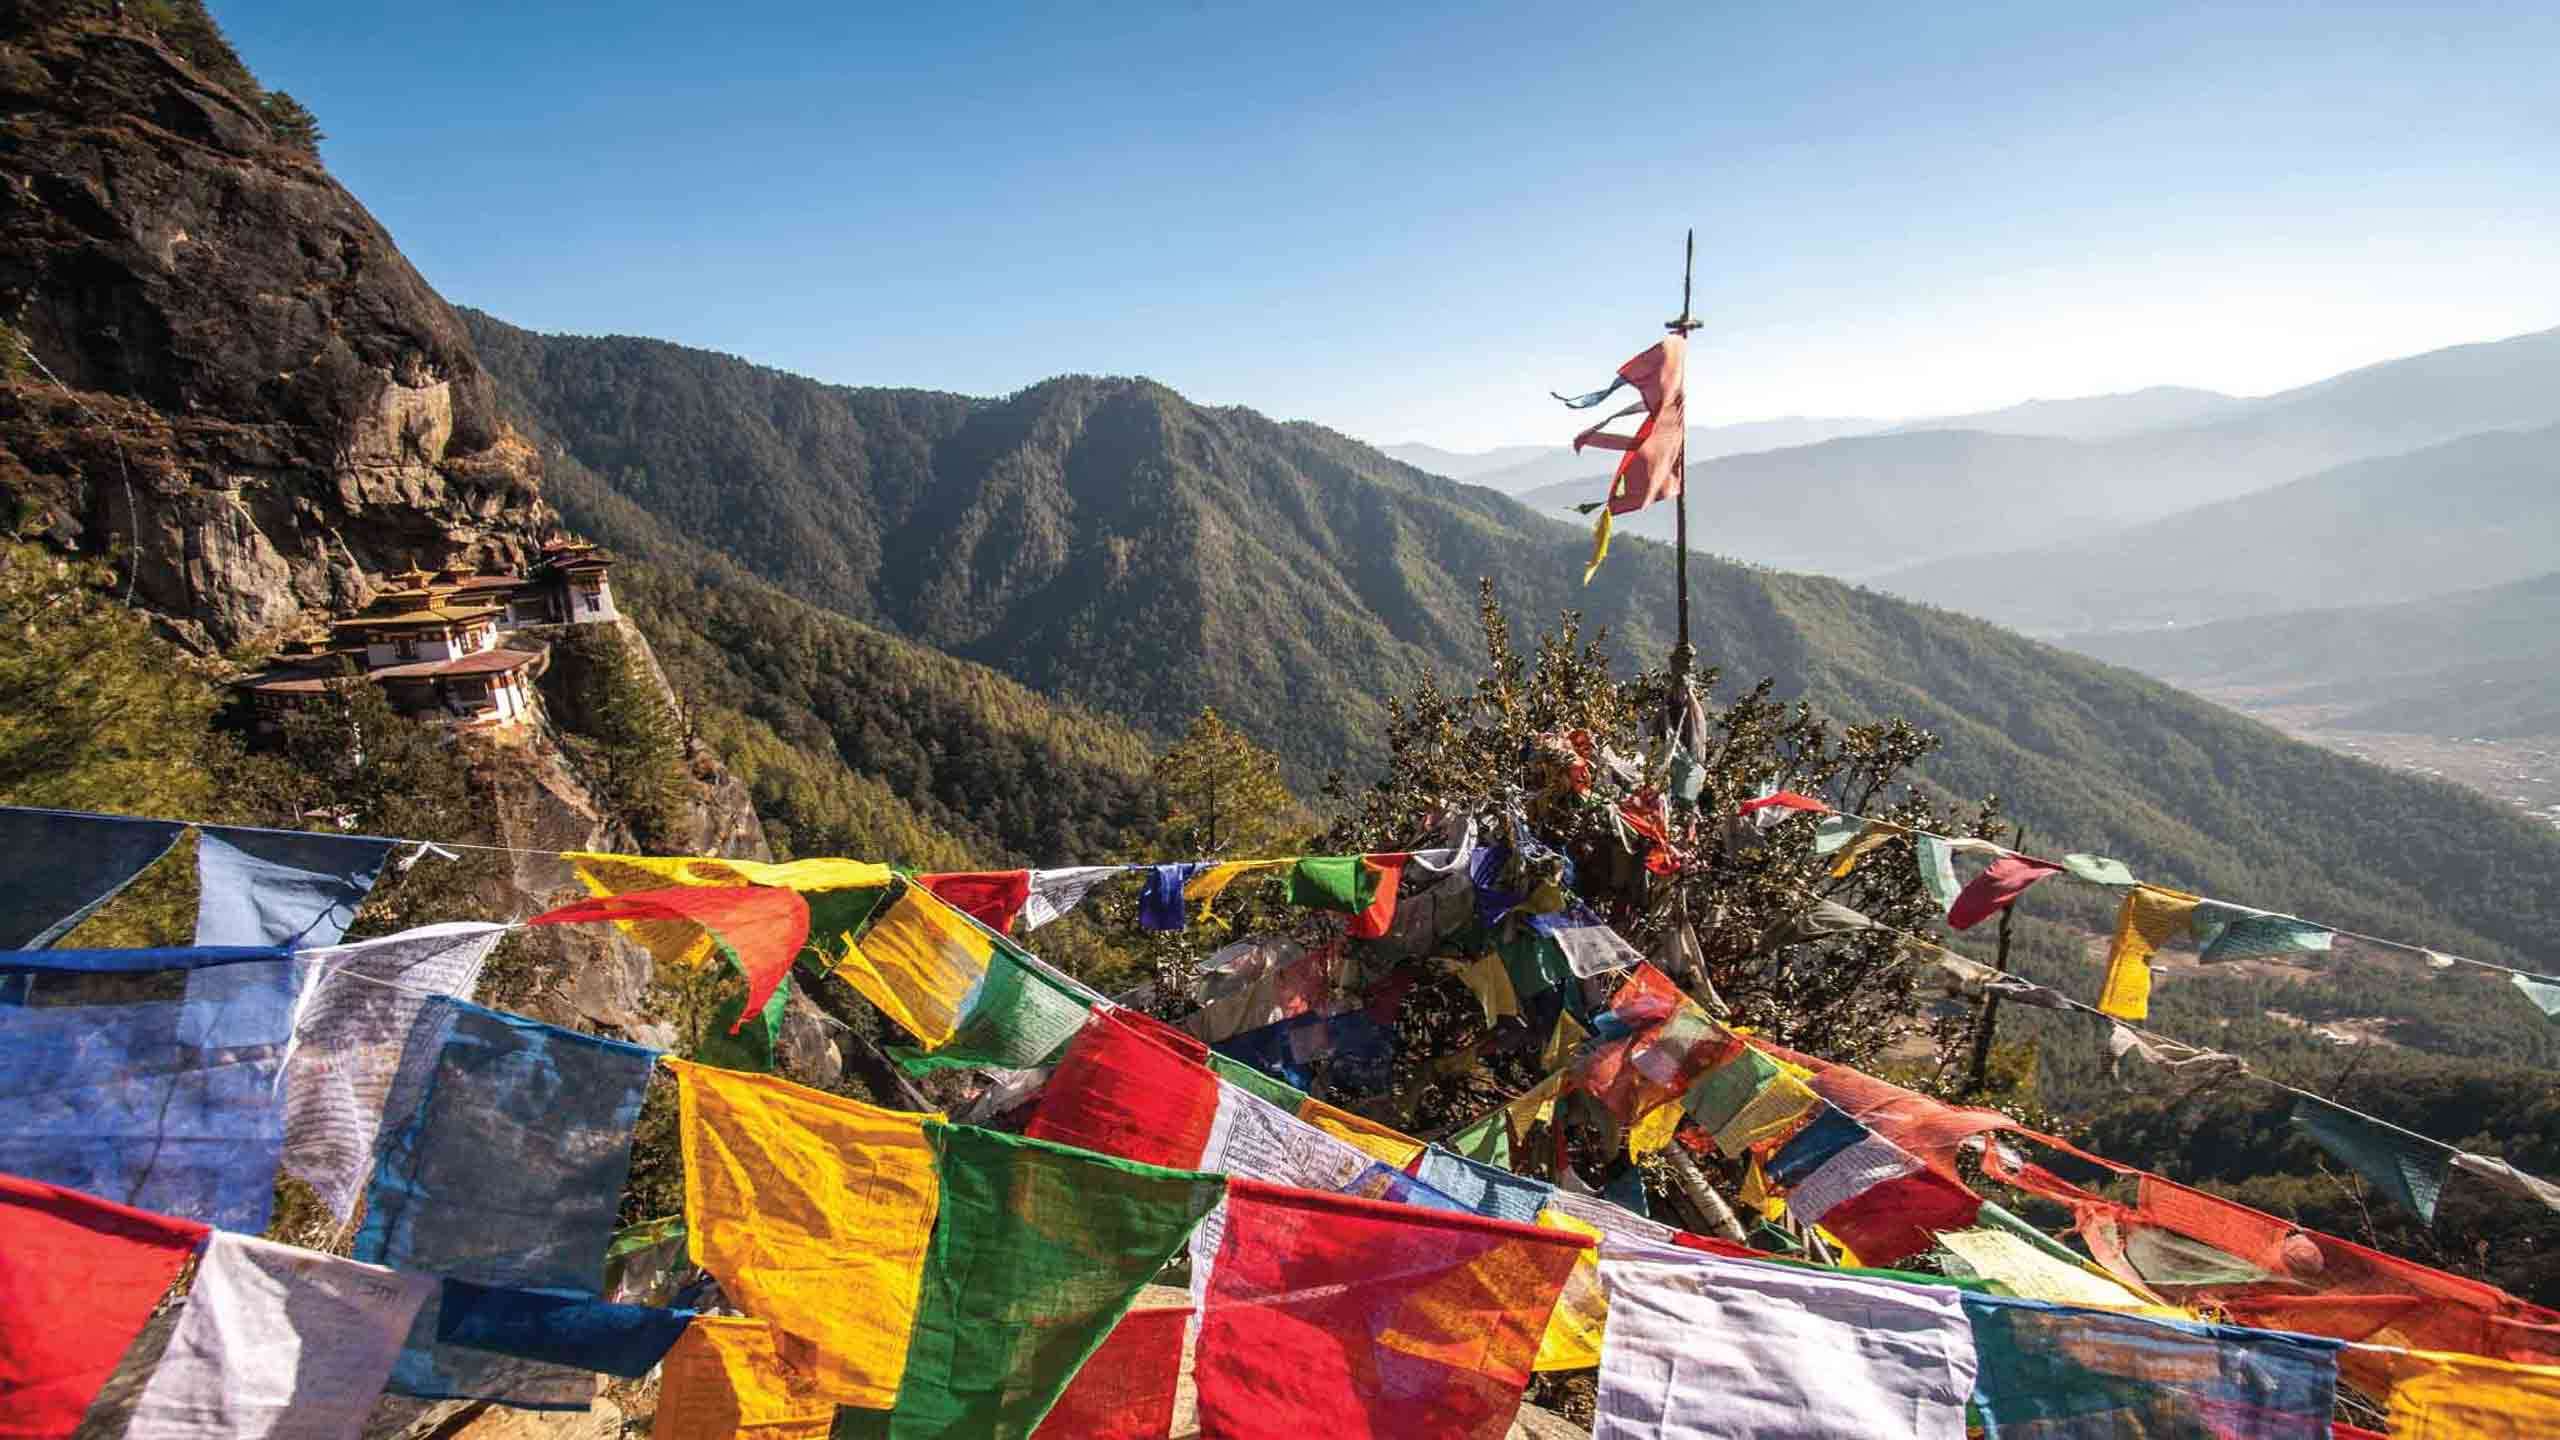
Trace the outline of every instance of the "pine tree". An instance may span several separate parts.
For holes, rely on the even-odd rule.
[[[1213,708],[1203,708],[1182,737],[1157,757],[1151,774],[1161,808],[1154,853],[1163,858],[1256,858],[1286,853],[1312,830],[1312,821],[1281,779],[1281,761],[1222,720]]]
[[[685,726],[666,693],[617,626],[589,626],[570,643],[579,671],[575,709],[580,731],[593,742],[601,765],[600,781],[608,805],[629,824],[645,848],[682,845],[690,799]]]

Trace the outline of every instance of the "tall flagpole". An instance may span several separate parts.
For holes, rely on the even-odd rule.
[[[1695,657],[1690,638],[1688,565],[1689,551],[1685,477],[1686,369],[1684,358],[1681,403],[1684,430],[1681,447],[1683,481],[1675,497],[1677,608],[1677,641],[1670,655],[1674,704],[1686,705],[1687,682]],[[1692,316],[1691,295],[1694,260],[1694,227],[1688,231],[1684,252],[1682,307],[1679,317],[1666,324],[1666,331],[1684,338],[1702,326]]]

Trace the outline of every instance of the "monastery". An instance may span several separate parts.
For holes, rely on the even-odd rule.
[[[460,563],[432,573],[417,567],[385,577],[389,584],[357,615],[331,623],[328,636],[288,644],[268,670],[237,683],[252,698],[262,727],[274,727],[289,709],[320,700],[348,662],[367,679],[381,685],[394,709],[476,728],[506,728],[525,722],[535,711],[534,683],[549,661],[549,644],[528,634],[501,646],[499,637],[539,626],[612,622],[618,616],[608,579],[611,557],[591,543],[565,542],[547,546],[530,576],[484,575]]]

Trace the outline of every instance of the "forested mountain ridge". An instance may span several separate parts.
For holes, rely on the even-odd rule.
[[[467,313],[500,386],[618,495],[664,519],[798,598],[869,575],[838,607],[1165,738],[1206,702],[1286,757],[1302,787],[1332,767],[1362,774],[1378,757],[1384,698],[1423,675],[1477,672],[1476,579],[1486,575],[1515,615],[1539,618],[1571,607],[1608,626],[1622,664],[1654,664],[1668,644],[1670,553],[1624,542],[1587,591],[1579,583],[1588,537],[1492,494],[1418,472],[1320,427],[1193,405],[1151,382],[1070,377],[992,401],[828,386],[661,342],[540,337]],[[2162,685],[1979,623],[1829,581],[1695,559],[1694,633],[1702,658],[1743,684],[1763,676],[1851,721],[1902,715],[1946,739],[1924,773],[1953,794],[1994,794],[2055,846],[2115,853],[2157,881],[2495,957],[2535,952],[2560,922],[2560,844],[2472,795],[2322,752]],[[768,496],[787,513],[839,517],[814,554],[722,506]],[[567,488],[553,488],[581,525],[598,523]],[[688,456],[717,453],[731,469],[698,474]],[[851,534],[876,515],[882,535]]]

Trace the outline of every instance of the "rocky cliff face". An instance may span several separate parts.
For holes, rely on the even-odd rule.
[[[492,568],[516,566],[555,519],[540,498],[538,457],[499,422],[491,387],[456,316],[404,259],[380,226],[309,154],[278,141],[248,102],[181,58],[137,22],[112,23],[59,0],[0,9],[0,314],[16,331],[0,341],[22,374],[0,411],[0,480],[17,498],[21,520],[69,547],[120,554],[139,599],[166,617],[181,640],[210,649],[255,642],[364,595],[367,574],[459,556]]]
[[[558,520],[541,496],[539,456],[505,427],[467,331],[360,204],[307,152],[279,139],[260,116],[254,84],[198,9],[180,8],[192,62],[142,23],[75,0],[0,0],[0,353],[0,519],[63,548],[112,557],[133,600],[199,653],[255,654],[286,634],[364,603],[375,577],[416,562],[519,570]],[[548,727],[456,745],[502,843],[540,850],[631,850],[633,833],[586,782]],[[530,939],[545,980],[528,1008],[547,1020],[634,1035],[650,1034],[648,956],[609,933],[579,927]],[[706,746],[688,754],[694,793],[685,831],[667,843],[697,853],[766,858],[767,841],[744,789]],[[489,916],[523,916],[582,893],[561,861],[524,854],[480,904]]]

